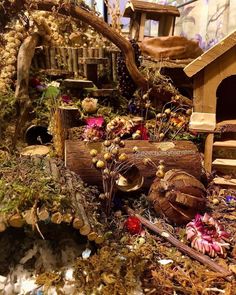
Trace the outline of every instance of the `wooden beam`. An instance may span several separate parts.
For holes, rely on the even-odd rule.
[[[209,133],[206,138],[205,142],[204,159],[204,166],[205,170],[209,173],[211,173],[212,169],[212,157],[213,147],[214,135],[213,133]]]
[[[142,13],[141,16],[140,24],[139,33],[139,39],[137,40],[142,41],[144,38],[145,25],[146,21],[146,13]]]

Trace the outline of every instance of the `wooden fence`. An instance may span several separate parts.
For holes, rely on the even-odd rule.
[[[99,75],[102,74],[107,74],[112,81],[117,81],[117,55],[119,51],[116,49],[108,47],[101,47],[97,48],[93,47],[49,47],[43,46],[36,49],[35,55],[32,63],[32,67],[37,70],[41,69],[44,70],[55,70],[59,72],[62,71],[70,73],[74,75],[74,77],[83,76],[96,83]]]

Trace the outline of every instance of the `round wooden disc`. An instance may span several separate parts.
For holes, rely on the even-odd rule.
[[[33,146],[29,146],[23,149],[20,154],[23,156],[27,156],[42,155],[40,156],[46,155],[50,152],[50,148],[48,146],[40,145],[31,145]]]

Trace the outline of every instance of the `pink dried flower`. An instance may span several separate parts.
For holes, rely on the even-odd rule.
[[[226,249],[229,248],[229,243],[227,243],[229,236],[230,236],[228,232],[224,231],[223,226],[217,221],[212,217],[206,213],[202,216],[197,214],[194,220],[188,223],[186,227],[187,239],[191,241],[191,246],[200,252],[204,254],[208,254],[210,257],[214,257],[218,255],[221,256],[226,256]]]
[[[104,118],[101,116],[97,117],[90,117],[85,119],[86,124],[91,127],[97,126],[98,127],[102,127],[102,126],[104,123]]]
[[[101,115],[100,117],[94,117],[86,118],[85,121],[87,125],[84,130],[84,132],[83,137],[85,141],[96,141],[101,140],[104,136],[104,132],[102,128],[102,127],[104,123],[104,119]]]

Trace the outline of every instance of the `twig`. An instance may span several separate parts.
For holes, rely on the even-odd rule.
[[[139,219],[142,224],[154,232],[158,234],[177,248],[177,249],[200,262],[201,263],[208,266],[210,269],[221,274],[225,277],[232,275],[232,272],[229,271],[215,262],[205,255],[202,254],[194,250],[181,242],[165,230],[162,229],[155,225],[145,218],[140,215],[135,213],[131,208],[127,207],[126,206],[126,210],[129,215],[133,215]]]

